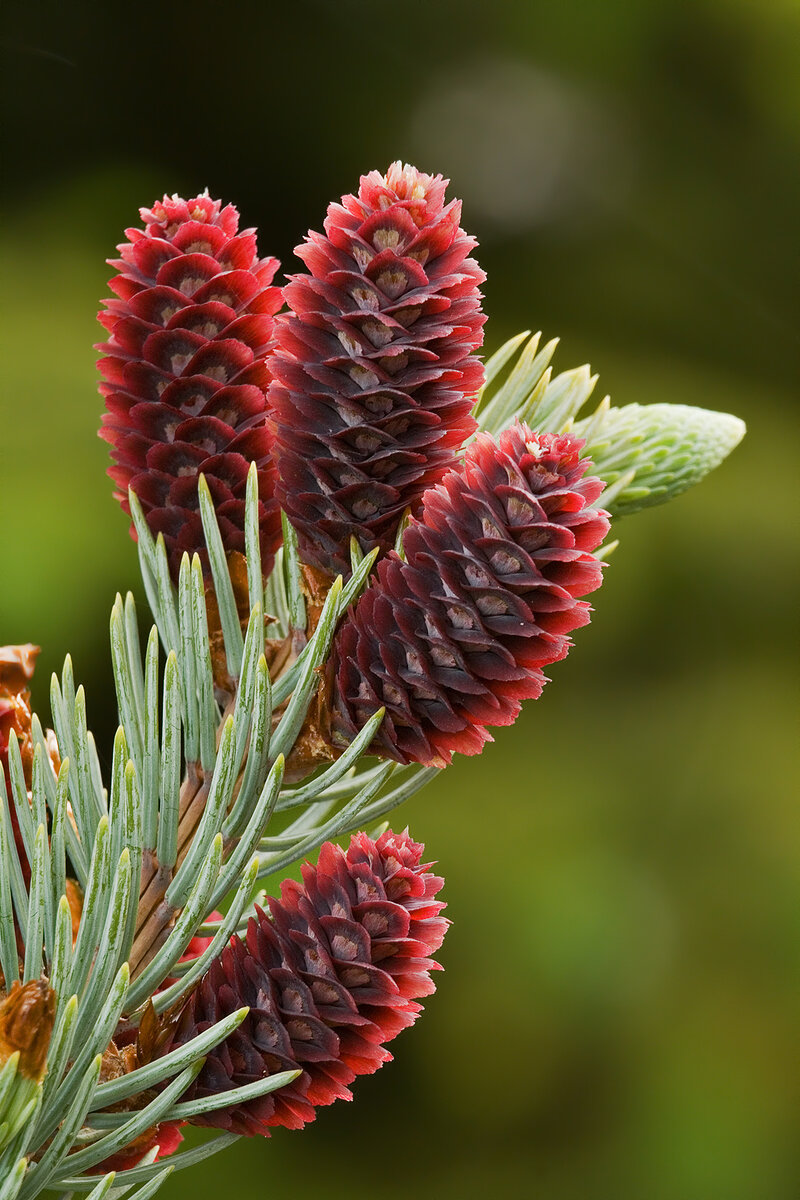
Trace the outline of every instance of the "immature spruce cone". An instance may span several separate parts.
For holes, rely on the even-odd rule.
[[[151,531],[164,534],[173,573],[177,573],[183,551],[200,551],[204,544],[197,497],[198,475],[204,472],[214,500],[226,550],[244,550],[243,523],[247,471],[251,461],[258,463],[261,540],[265,574],[280,538],[280,515],[273,497],[275,470],[271,457],[272,439],[265,417],[269,373],[264,358],[272,346],[273,314],[281,304],[279,288],[268,287],[279,264],[275,258],[257,258],[255,230],[238,231],[238,210],[202,195],[186,201],[174,195],[141,212],[145,227],[125,230],[129,241],[119,245],[120,259],[109,261],[120,273],[109,282],[117,297],[107,300],[99,319],[111,334],[98,365],[106,381],[99,386],[107,407],[100,436],[110,444],[116,465],[107,472],[121,490],[115,494],[128,512],[127,489],[131,485],[141,502]]]
[[[574,438],[535,433],[519,423],[495,440],[482,434],[466,453],[462,471],[452,471],[440,486],[426,493],[420,519],[412,521],[404,534],[405,563],[394,551],[378,565],[378,580],[363,595],[338,632],[332,657],[334,684],[332,724],[335,738],[347,742],[382,705],[387,711],[375,743],[376,751],[395,760],[441,766],[450,762],[453,753],[477,754],[490,737],[487,726],[508,725],[516,719],[523,699],[538,697],[546,680],[541,667],[565,657],[571,641],[566,634],[589,621],[590,605],[577,599],[600,587],[602,567],[592,554],[608,530],[607,514],[589,507],[604,489],[600,479],[583,477],[589,463],[578,456],[584,443]]]
[[[194,991],[182,1015],[172,1045],[181,1044],[245,1004],[250,1012],[236,1031],[212,1051],[187,1097],[214,1095],[281,1071],[303,1068],[303,1075],[270,1095],[208,1114],[195,1121],[247,1135],[267,1134],[271,1126],[298,1128],[315,1118],[315,1107],[352,1097],[347,1085],[358,1075],[371,1073],[392,1057],[382,1046],[415,1021],[422,1007],[414,1000],[435,991],[429,972],[438,966],[429,957],[442,943],[448,922],[439,915],[445,904],[433,899],[444,883],[421,862],[424,847],[403,834],[387,831],[375,842],[362,832],[354,836],[346,853],[330,842],[322,846],[317,867],[303,866],[303,884],[284,881],[280,900],[269,900],[271,919],[260,908],[250,921],[245,942],[235,936]]]
[[[324,235],[312,232],[296,252],[310,271],[292,277],[283,294],[292,311],[276,319],[277,350],[270,366],[275,379],[269,397],[273,411],[279,476],[278,499],[299,532],[302,557],[310,564],[335,573],[350,570],[349,539],[355,533],[363,549],[391,546],[405,508],[417,509],[424,490],[441,480],[476,425],[470,414],[474,396],[483,381],[483,368],[473,353],[483,342],[479,284],[486,278],[469,253],[478,244],[459,227],[461,201],[443,202],[447,181],[396,162],[383,176],[377,170],[361,178],[359,193],[329,206]]]

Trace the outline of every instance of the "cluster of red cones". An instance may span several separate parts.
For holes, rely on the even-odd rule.
[[[602,582],[596,551],[609,526],[596,504],[604,485],[589,474],[578,439],[541,434],[518,424],[496,439],[476,433],[473,406],[482,381],[481,269],[471,255],[477,243],[461,227],[460,201],[445,201],[446,180],[397,163],[361,178],[359,191],[330,206],[322,233],[311,232],[296,252],[307,270],[290,277],[282,291],[271,285],[278,261],[258,256],[254,230],[238,231],[238,213],[205,195],[186,201],[172,196],[142,212],[143,227],[127,230],[102,320],[109,333],[100,363],[107,409],[102,428],[116,464],[110,470],[124,506],[131,486],[154,534],[163,534],[174,574],[184,553],[204,548],[196,488],[201,474],[208,480],[228,554],[243,550],[244,501],[249,463],[258,467],[262,564],[267,574],[280,541],[280,508],[296,528],[301,559],[325,584],[350,570],[350,540],[382,552],[375,577],[340,626],[329,661],[321,733],[333,758],[380,707],[387,713],[371,750],[397,762],[444,766],[456,752],[475,755],[490,738],[489,728],[514,722],[523,700],[540,694],[544,667],[566,655],[571,631],[590,619],[585,597]],[[390,1059],[384,1045],[416,1019],[447,924],[435,897],[443,882],[421,862],[423,846],[390,831],[375,841],[359,833],[346,852],[327,842],[317,862],[251,918],[245,939],[234,937],[192,993],[164,1050],[190,1038],[244,1005],[250,1012],[238,1029],[210,1054],[189,1096],[216,1096],[287,1070],[300,1072],[293,1082],[269,1094],[214,1110],[197,1120],[242,1134],[265,1134],[274,1126],[300,1127],[314,1118],[316,1107],[350,1096],[350,1083]],[[391,549],[406,518],[402,555]]]
[[[579,599],[600,585],[600,567],[591,556],[607,529],[606,519],[593,506],[603,485],[586,476],[577,440],[542,438],[520,426],[496,442],[486,435],[464,456],[462,449],[477,427],[471,412],[482,380],[481,270],[471,255],[477,243],[460,226],[460,201],[445,201],[446,180],[397,163],[361,178],[359,192],[330,205],[323,233],[310,233],[297,252],[307,268],[281,290],[271,285],[278,261],[258,257],[254,230],[239,232],[237,211],[203,195],[188,201],[170,197],[142,212],[144,228],[128,230],[102,320],[110,335],[100,362],[107,408],[103,429],[116,463],[109,472],[121,489],[134,488],[153,532],[164,534],[174,573],[184,551],[203,551],[196,485],[202,472],[210,485],[227,551],[242,551],[246,475],[251,460],[259,466],[262,560],[266,574],[280,540],[279,506],[297,529],[302,560],[329,579],[349,569],[351,535],[367,550],[390,551],[404,516],[413,517],[403,543],[407,562],[389,553],[355,611],[343,621],[329,666],[331,710],[323,723],[334,755],[382,705],[388,710],[375,752],[405,762],[445,765],[455,752],[475,754],[490,737],[488,728],[513,722],[522,699],[540,694],[544,667],[567,653],[569,631],[586,622],[589,606]]]

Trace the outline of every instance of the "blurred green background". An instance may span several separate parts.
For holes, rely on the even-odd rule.
[[[798,987],[800,850],[796,751],[797,677],[789,646],[797,598],[797,256],[800,8],[794,0],[559,0],[408,0],[402,5],[345,0],[215,4],[15,4],[5,7],[3,26],[2,336],[6,339],[0,421],[0,642],[32,640],[43,646],[34,699],[46,714],[48,675],[71,650],[106,760],[115,721],[106,622],[116,589],[139,591],[134,550],[105,476],[94,368],[95,314],[120,230],[163,191],[211,189],[260,228],[260,246],[292,268],[292,247],[360,173],[400,157],[450,176],[487,272],[488,351],[523,327],[561,335],[560,368],[590,361],[616,402],[677,401],[733,411],[748,420],[749,437],[717,475],[672,505],[625,521],[592,621],[540,700],[478,760],[461,760],[406,809],[405,817],[445,872],[453,927],[441,955],[446,971],[419,1027],[396,1042],[397,1062],[356,1085],[356,1103],[323,1110],[314,1127],[239,1146],[166,1185],[164,1199],[298,1195],[402,1197],[534,1196],[554,1200],[792,1200],[800,1194]]]

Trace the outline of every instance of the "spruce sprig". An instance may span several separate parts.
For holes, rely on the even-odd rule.
[[[109,783],[104,783],[82,687],[76,686],[70,657],[50,687],[55,742],[34,717],[29,780],[16,732],[8,736],[9,789],[0,770],[0,966],[7,995],[40,986],[52,1000],[50,1015],[36,1027],[45,1070],[33,1071],[21,1051],[0,1046],[0,1200],[31,1200],[45,1190],[86,1192],[95,1200],[124,1188],[134,1200],[148,1200],[173,1170],[189,1166],[232,1143],[229,1132],[173,1155],[167,1167],[152,1158],[98,1178],[97,1170],[158,1124],[191,1120],[286,1087],[300,1072],[287,1070],[215,1095],[183,1099],[209,1052],[225,1041],[248,1015],[242,1007],[167,1053],[146,1055],[116,1073],[103,1073],[113,1039],[156,1031],[182,1006],[234,934],[243,934],[257,889],[268,876],[287,871],[326,842],[380,821],[433,778],[440,768],[378,760],[370,755],[385,714],[379,709],[340,751],[321,762],[305,756],[303,739],[319,705],[323,674],[337,627],[370,581],[377,551],[364,555],[354,543],[350,577],[337,579],[314,608],[292,526],[283,518],[284,541],[266,581],[262,576],[256,465],[248,475],[244,523],[246,598],[225,548],[210,491],[200,479],[199,502],[207,560],[184,554],[175,583],[163,536],[153,537],[135,494],[129,493],[143,583],[155,623],[142,649],[134,596],[117,597],[110,618],[110,644],[119,716]],[[520,334],[490,358],[475,412],[480,428],[496,436],[518,419],[538,430],[579,434],[607,487],[600,502],[616,516],[667,500],[698,481],[730,452],[745,430],[737,418],[676,405],[610,407],[606,399],[590,416],[580,417],[597,379],[585,367],[553,376],[549,365],[556,345]],[[78,922],[68,886],[71,875],[82,892]],[[268,661],[278,645],[284,654],[273,677]]]
[[[200,562],[184,556],[177,588],[169,578],[163,539],[153,540],[132,495],[143,580],[157,621],[141,656],[135,601],[117,597],[110,618],[111,654],[121,723],[115,737],[110,789],[104,788],[82,687],[75,687],[70,659],[50,689],[58,744],[70,752],[56,767],[38,723],[31,794],[27,789],[15,733],[10,737],[11,796],[0,771],[0,957],[6,988],[46,975],[56,995],[56,1016],[43,1081],[26,1080],[11,1057],[0,1071],[0,1179],[9,1198],[29,1200],[44,1190],[96,1190],[96,1175],[86,1174],[159,1122],[179,1121],[284,1087],[298,1072],[283,1072],[210,1099],[179,1102],[210,1049],[224,1040],[246,1015],[243,1008],[173,1052],[108,1082],[99,1082],[104,1053],[119,1027],[137,1027],[150,1004],[158,1015],[180,1004],[233,933],[243,930],[259,881],[312,853],[325,841],[379,820],[426,782],[432,772],[410,773],[392,763],[364,766],[361,761],[382,720],[377,713],[344,754],[315,779],[283,788],[284,768],[313,700],[336,623],[365,585],[376,554],[365,556],[345,587],[338,580],[330,590],[314,631],[292,667],[272,686],[264,654],[264,592],[259,565],[249,572],[252,605],[242,637],[228,565],[216,552],[218,530],[212,506],[204,506],[203,517],[229,672],[236,684],[223,713],[215,697],[208,645],[208,617]],[[304,614],[297,556],[284,551],[266,588],[295,627]],[[113,1187],[160,1183],[168,1174],[230,1143],[223,1134],[202,1149],[177,1152],[166,1171],[160,1162],[117,1172]],[[74,946],[65,880],[69,863],[85,893]],[[257,548],[257,488],[252,467],[246,522],[249,546]],[[184,834],[197,772],[203,773],[200,813],[185,843]],[[10,819],[14,811],[32,876],[27,886]],[[121,1115],[104,1112],[111,1105],[134,1102],[156,1087],[157,1097]],[[151,907],[147,888],[137,906],[136,880],[149,870],[157,903]],[[271,818],[284,811],[292,816],[280,833],[270,830]],[[26,957],[20,974],[14,924],[21,930]],[[186,951],[197,934],[213,939],[193,954]],[[159,642],[165,659],[159,695]],[[155,951],[154,920],[164,936]],[[207,915],[226,900],[225,916]]]

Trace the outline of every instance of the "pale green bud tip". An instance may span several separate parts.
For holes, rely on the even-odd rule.
[[[595,415],[575,424],[573,433],[588,438],[585,452],[594,462],[594,470],[608,485],[601,502],[613,515],[625,515],[646,507],[666,502],[699,482],[725,459],[742,439],[746,431],[745,423],[731,414],[682,405],[660,404],[645,406],[632,404],[619,408],[609,408],[598,421]]]

